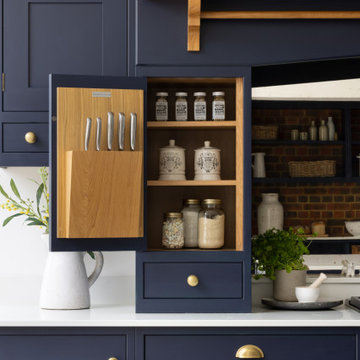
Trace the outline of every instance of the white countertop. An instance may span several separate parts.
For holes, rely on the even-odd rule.
[[[252,313],[238,314],[136,314],[134,302],[135,295],[134,282],[132,278],[120,280],[119,278],[103,278],[92,288],[92,308],[85,310],[43,310],[39,308],[38,303],[39,284],[31,282],[19,282],[17,286],[14,286],[15,279],[0,279],[1,292],[0,301],[0,327],[356,327],[360,326],[360,313],[343,306],[332,310],[320,311],[287,311],[273,310],[261,305],[254,305]],[[338,294],[345,294],[344,286],[353,286],[344,284]],[[266,284],[260,285],[262,289],[266,288]],[[358,288],[360,284],[353,284]],[[253,287],[254,292],[258,291]]]

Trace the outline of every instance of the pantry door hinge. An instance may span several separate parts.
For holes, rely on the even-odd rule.
[[[1,91],[4,92],[5,92],[5,74],[3,71],[1,78]]]

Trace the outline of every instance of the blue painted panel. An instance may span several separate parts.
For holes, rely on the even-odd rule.
[[[4,40],[3,49],[6,84],[3,107],[4,111],[47,111],[48,97],[48,73],[98,75],[120,75],[125,76],[127,72],[127,56],[126,52],[127,34],[127,0],[79,0],[75,2],[66,0],[4,0]]]
[[[233,298],[241,299],[243,296],[243,262],[235,263],[223,263],[219,262],[209,263],[200,263],[188,262],[184,263],[174,262],[169,263],[144,263],[144,298],[216,298],[220,299]],[[193,274],[199,278],[199,283],[196,287],[192,287],[187,284],[187,277]]]
[[[21,152],[32,153],[48,153],[49,140],[48,137],[48,123],[3,123],[3,132],[2,153],[17,153]],[[31,132],[35,133],[37,139],[34,144],[30,144],[25,141],[25,135],[27,132]]]
[[[135,46],[135,65],[155,65],[159,66],[170,65],[260,65],[359,56],[360,51],[353,40],[360,37],[360,20],[201,20],[201,29],[200,52],[187,52],[187,2],[182,0],[169,1],[165,0],[150,1],[146,0],[136,0],[137,4],[135,8],[136,14],[137,36],[134,40]],[[230,9],[234,10],[249,9],[253,10],[262,9],[269,10],[290,8],[295,10],[314,9],[355,9],[360,7],[354,1],[344,4],[339,2],[333,3],[323,0],[312,2],[307,1],[287,2],[263,1],[259,3],[233,0],[210,5],[204,2],[204,7],[220,10]]]

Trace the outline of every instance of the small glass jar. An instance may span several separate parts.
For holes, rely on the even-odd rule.
[[[166,92],[157,92],[156,94],[155,113],[155,117],[157,121],[167,121],[168,119],[168,99],[167,101],[168,93]]]
[[[184,247],[184,224],[183,217],[182,213],[176,212],[170,212],[164,214],[164,219],[162,229],[162,245],[167,248],[174,249],[178,249]]]
[[[184,223],[184,246],[187,248],[194,248],[198,247],[198,217],[200,209],[201,209],[200,204],[200,200],[194,199],[185,199],[184,202],[184,206],[182,210],[183,217]]]
[[[225,214],[221,207],[222,203],[220,199],[205,199],[203,202],[203,208],[199,213],[198,236],[199,248],[208,249],[213,249],[220,248],[224,246],[225,218]]]
[[[213,97],[212,106],[212,120],[225,120],[225,93],[221,91],[217,91],[212,93]]]
[[[176,92],[175,111],[175,120],[178,121],[187,121],[188,119],[188,109],[187,96],[188,96],[187,92]]]
[[[195,92],[194,94],[195,98],[194,103],[194,120],[197,121],[201,121],[206,120],[206,93],[204,92]]]

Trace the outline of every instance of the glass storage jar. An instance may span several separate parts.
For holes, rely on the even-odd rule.
[[[168,100],[167,102],[168,93],[166,92],[157,92],[156,94],[155,113],[155,117],[157,121],[167,121],[168,119]]]
[[[188,96],[187,92],[176,92],[175,111],[175,120],[180,121],[187,121],[188,119],[188,109],[187,96]]]
[[[194,94],[195,98],[194,103],[194,120],[197,121],[202,120],[206,120],[206,93],[204,92],[195,92]]]
[[[199,213],[198,236],[199,248],[208,249],[214,249],[224,247],[225,214],[221,207],[222,201],[219,199],[205,199],[203,202],[203,208]]]
[[[184,206],[182,210],[183,217],[184,223],[184,246],[188,248],[194,248],[198,247],[198,217],[200,209],[201,209],[200,204],[200,200],[194,199],[185,199],[184,202]]]
[[[225,120],[225,93],[221,91],[217,91],[212,93],[213,97],[212,106],[212,120]]]
[[[167,248],[174,249],[182,248],[184,245],[184,224],[183,217],[182,213],[176,212],[169,212],[164,214],[164,219],[162,229],[162,245]]]

